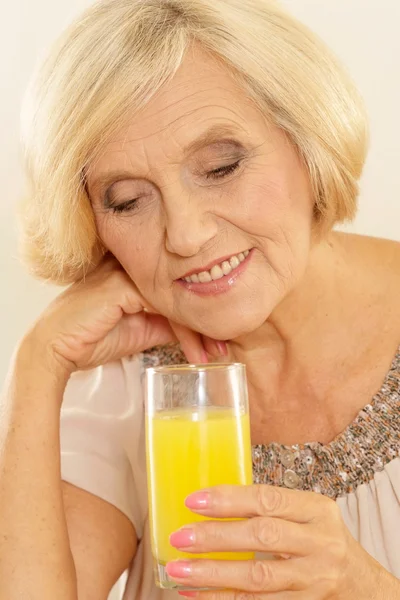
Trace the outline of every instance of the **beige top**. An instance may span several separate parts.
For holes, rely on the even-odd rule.
[[[73,374],[66,390],[61,419],[62,478],[67,481],[100,497],[118,508],[133,522],[139,541],[137,554],[130,569],[123,600],[178,600],[178,593],[159,590],[154,586],[148,522],[145,449],[144,409],[142,385],[145,365],[181,361],[176,351],[146,353],[89,371]],[[344,432],[329,445],[315,443],[286,447],[275,445],[253,447],[254,481],[317,491],[336,499],[346,524],[353,535],[384,567],[400,578],[400,416],[400,350],[380,391]]]

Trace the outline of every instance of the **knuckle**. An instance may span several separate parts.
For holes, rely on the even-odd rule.
[[[261,591],[266,588],[267,584],[270,584],[273,576],[271,567],[269,563],[271,561],[265,561],[259,560],[253,562],[250,567],[248,572],[247,581],[249,587],[251,591]]]
[[[264,485],[260,485],[255,487],[256,499],[257,504],[260,514],[272,514],[280,512],[285,508],[285,502],[284,495],[282,491],[279,487],[268,486]]]
[[[344,524],[342,516],[339,508],[335,502],[331,500],[332,504],[331,503],[329,507],[330,515],[330,520],[333,525],[337,528],[341,529],[343,527],[344,529]]]
[[[191,526],[194,532],[196,544],[202,546],[208,541],[213,540],[217,540],[221,538],[221,535],[218,528],[218,523],[210,521],[208,523],[207,521],[200,524],[193,525]]]
[[[336,575],[330,571],[325,573],[323,579],[319,583],[318,589],[321,595],[321,597],[326,598],[337,597],[337,585],[338,579]]]
[[[207,573],[208,573],[208,577],[213,587],[217,587],[220,581],[220,574],[219,570],[218,565],[216,565],[214,561],[211,561],[208,566]]]
[[[328,545],[328,549],[329,555],[331,559],[330,562],[332,565],[336,564],[340,564],[344,561],[347,554],[347,544],[346,540],[342,537],[335,537],[329,541]]]
[[[235,593],[232,600],[257,600],[256,596],[255,594],[246,592],[238,591],[239,592],[235,592]]]
[[[346,537],[330,536],[326,536],[323,543],[324,550],[321,554],[319,562],[319,568],[314,570],[310,577],[321,592],[321,597],[328,598],[335,597],[343,574],[346,570],[346,565],[348,558],[348,551]]]
[[[340,510],[336,502],[330,498],[321,496],[322,503],[322,507],[324,515],[330,520],[336,521],[337,519],[341,518]]]
[[[268,548],[272,549],[277,546],[281,538],[281,528],[279,523],[276,519],[258,518],[254,518],[252,523],[253,535],[256,543],[263,548]]]
[[[126,276],[125,272],[120,269],[114,269],[112,270],[107,274],[106,279],[107,280],[111,287],[117,287],[123,284],[126,284]]]
[[[325,528],[326,527],[335,526],[342,522],[341,512],[336,502],[330,498],[322,495],[318,497],[318,503],[316,507],[315,515],[312,521],[321,525],[323,524]]]
[[[331,596],[327,596],[324,590],[318,587],[313,587],[312,589],[308,589],[304,594],[304,591],[303,591],[299,593],[299,600],[318,600],[331,598]]]

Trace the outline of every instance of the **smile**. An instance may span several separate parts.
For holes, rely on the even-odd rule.
[[[188,276],[181,279],[187,283],[208,283],[222,279],[224,277],[229,275],[238,268],[241,263],[246,259],[250,251],[248,250],[233,256],[227,260],[225,260],[221,263],[213,266],[210,270],[206,270],[196,273],[194,273]]]

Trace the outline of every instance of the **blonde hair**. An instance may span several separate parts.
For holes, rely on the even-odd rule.
[[[60,283],[64,283],[79,279],[98,262],[103,250],[97,236],[94,219],[82,174],[100,152],[110,135],[123,126],[133,109],[140,109],[177,71],[190,44],[195,41],[223,62],[243,88],[264,112],[265,116],[284,130],[298,150],[309,172],[319,221],[324,228],[354,217],[359,183],[367,149],[367,128],[363,105],[351,81],[327,48],[315,35],[271,0],[102,0],[91,7],[65,32],[34,79],[27,93],[22,114],[22,134],[27,185],[27,194],[21,213],[23,257],[37,276]]]

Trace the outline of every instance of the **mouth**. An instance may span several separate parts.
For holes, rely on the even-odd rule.
[[[250,250],[245,250],[245,251],[230,257],[214,265],[208,270],[204,270],[196,272],[192,272],[179,280],[191,284],[204,284],[219,280],[229,276],[233,272],[243,263],[250,254]]]
[[[245,271],[250,260],[253,254],[253,248],[236,254],[214,263],[209,266],[209,269],[196,272],[192,271],[176,281],[177,283],[188,291],[197,295],[203,296],[212,296],[227,293],[232,289],[236,282]]]

